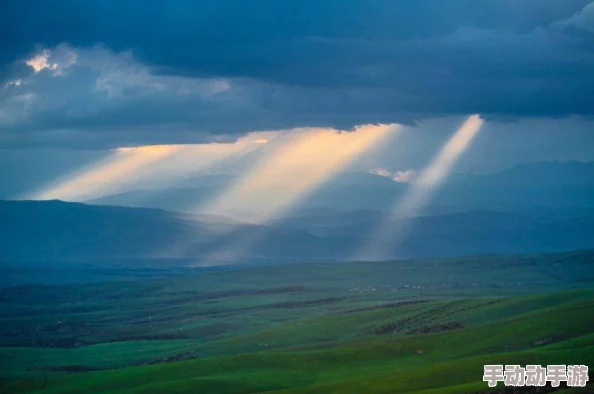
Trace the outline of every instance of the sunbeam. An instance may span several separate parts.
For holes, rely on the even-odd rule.
[[[38,192],[32,194],[29,198],[38,200],[59,199],[74,201],[79,201],[115,191],[124,183],[129,181],[133,177],[137,178],[143,175],[142,172],[150,165],[172,155],[180,149],[180,145],[156,145],[128,148],[118,148],[108,157],[80,171],[67,179],[62,180]]]
[[[423,170],[418,177],[412,184],[410,190],[396,205],[391,216],[383,220],[375,231],[370,234],[369,240],[355,255],[355,259],[360,260],[382,259],[389,258],[390,251],[402,241],[406,221],[398,221],[399,225],[395,225],[394,218],[415,217],[431,199],[436,190],[450,174],[456,162],[468,148],[480,130],[484,122],[479,115],[471,115],[447,142],[430,163]]]
[[[221,143],[178,145],[151,145],[135,147],[124,147],[115,149],[108,157],[54,183],[40,191],[31,194],[28,198],[40,200],[55,199],[60,199],[72,201],[80,201],[122,191],[126,189],[144,187],[167,186],[183,180],[190,175],[212,168],[217,165],[238,160],[253,152],[262,149],[270,141],[278,137],[278,133],[270,132],[266,133],[255,133],[240,139],[233,143]]]
[[[354,159],[374,146],[390,132],[395,132],[400,128],[396,125],[367,125],[358,127],[352,132],[341,132],[331,129],[306,129],[294,131],[281,140],[272,152],[257,163],[246,175],[242,177],[217,199],[207,206],[201,207],[199,211],[228,216],[247,221],[264,222],[283,212],[346,166]]]
[[[213,214],[218,214],[253,222],[265,222],[276,217],[304,198],[358,157],[370,150],[389,135],[398,136],[400,132],[400,125],[369,125],[356,127],[353,132],[341,132],[331,129],[307,129],[294,131],[280,140],[273,151],[259,162],[243,177],[222,194],[220,198],[199,210]],[[231,263],[237,257],[247,253],[263,240],[258,232],[249,232],[228,243],[194,265],[201,266]]]

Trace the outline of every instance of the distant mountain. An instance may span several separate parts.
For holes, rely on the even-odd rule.
[[[380,239],[380,243],[392,257],[436,257],[466,254],[542,252],[594,248],[594,210],[586,214],[582,211],[547,209],[528,209],[513,211],[501,211],[479,210],[441,215],[426,216],[409,219],[395,218],[378,211],[356,211],[336,213],[332,212],[304,217],[282,219],[269,223],[272,227],[300,231],[307,231],[315,235],[329,239],[363,239],[372,235]],[[403,229],[396,240],[393,233],[377,234],[376,230],[381,227]]]
[[[594,162],[585,163],[577,162],[540,162],[531,164],[524,164],[497,173],[478,175],[461,175],[453,176],[440,191],[437,199],[445,202],[471,206],[475,208],[509,208],[562,207],[594,207]]]
[[[594,162],[587,163],[573,162],[541,162],[517,166],[500,172],[476,175],[468,174],[454,174],[436,191],[430,202],[420,214],[425,215],[435,215],[476,210],[521,210],[539,208],[590,209],[594,208]],[[316,208],[329,207],[346,211],[361,210],[392,211],[399,200],[408,192],[410,184],[395,182],[388,178],[370,174],[358,174],[357,182],[331,181],[311,194],[308,199],[295,207],[291,216],[303,216],[303,212]],[[378,178],[385,181],[378,183]],[[411,214],[403,211],[404,215]]]
[[[133,190],[88,200],[84,203],[102,205],[116,205],[132,207],[142,207],[162,209],[177,212],[195,213],[197,209],[221,195],[236,179],[231,177],[220,177],[206,176],[203,181],[199,176],[189,179],[183,184],[178,182],[175,187],[159,189]],[[350,209],[354,207],[363,207],[368,204],[372,206],[388,206],[393,200],[395,194],[401,193],[408,189],[407,185],[397,183],[387,178],[371,174],[354,172],[340,174],[329,181],[292,212],[308,213],[321,209],[326,210],[336,203],[336,194],[342,195],[345,190],[350,193],[344,205],[335,206],[335,209]]]
[[[489,174],[479,175],[466,175],[452,178],[454,181],[475,182],[481,182],[485,185],[493,185],[498,187],[531,188],[578,187],[594,187],[594,162],[583,162],[571,161],[565,162],[547,161],[542,162],[522,164],[505,170]]]
[[[241,224],[220,217],[178,214],[154,209],[100,206],[54,201],[0,201],[0,266],[33,266],[37,264],[96,263],[134,267],[158,265],[178,266],[241,263],[266,263],[276,264],[295,261],[336,261],[353,259],[356,249],[367,242],[381,220],[387,220],[385,213],[371,211],[337,212],[318,212],[313,216],[280,220],[261,226]],[[522,253],[551,252],[594,248],[594,214],[577,215],[572,211],[533,209],[513,212],[480,211],[421,217],[414,219],[390,219],[390,227],[404,228],[403,238],[396,238],[378,235],[379,246],[388,252],[386,258],[440,257],[492,253]]]
[[[130,207],[140,207],[160,209],[176,212],[195,213],[196,208],[210,201],[223,191],[224,186],[211,185],[198,188],[172,188],[158,189],[134,190],[110,195],[85,201],[87,204],[104,205],[116,205]]]
[[[436,193],[421,215],[434,215],[475,210],[512,210],[536,208],[594,208],[594,163],[566,162],[542,162],[522,165],[498,173],[476,175],[454,174]],[[397,202],[409,190],[410,184],[396,182],[388,178],[366,173],[343,173],[331,179],[284,215],[292,217],[306,216],[329,209],[344,211],[362,210],[391,211]],[[175,188],[152,190],[135,190],[86,201],[94,204],[157,208],[171,211],[193,213],[201,206],[220,195],[234,179],[230,177],[208,177],[202,181],[197,177],[182,183],[177,183]]]
[[[274,259],[282,261],[296,257],[329,259],[334,257],[321,238],[303,232],[287,229],[272,229],[268,227],[238,224],[225,218],[205,215],[181,215],[160,210],[107,206],[98,206],[58,201],[0,201],[0,263],[7,264],[22,262],[67,261],[101,261],[134,259],[194,259],[196,263],[218,252],[225,260],[227,255],[241,255],[244,261]],[[257,245],[252,240],[266,239],[266,244]],[[254,244],[253,248],[249,250],[246,245]]]

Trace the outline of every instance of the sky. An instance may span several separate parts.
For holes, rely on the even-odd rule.
[[[185,177],[188,171],[232,172],[254,179],[255,169],[277,164],[291,172],[297,164],[311,173],[323,168],[327,171],[300,185],[309,188],[340,171],[370,171],[405,182],[428,166],[468,116],[476,114],[483,119],[481,130],[449,171],[489,173],[526,162],[549,160],[594,161],[594,2],[587,0],[420,0],[412,2],[315,0],[285,1],[196,0],[192,1],[8,0],[0,3],[0,175],[0,198],[69,197],[93,190],[100,194],[118,189],[111,186],[134,182],[145,185],[158,178]],[[347,134],[365,133],[367,129],[388,130],[399,137],[376,137],[353,155]],[[273,157],[299,146],[299,159],[288,167]],[[270,180],[279,175],[268,169],[255,175]],[[343,135],[326,145],[327,132]],[[334,156],[334,165],[324,162]]]

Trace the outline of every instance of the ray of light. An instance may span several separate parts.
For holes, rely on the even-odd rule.
[[[409,191],[396,205],[392,216],[385,219],[371,235],[368,242],[355,254],[356,260],[384,259],[389,258],[390,250],[402,243],[406,221],[399,220],[397,223],[394,219],[417,216],[430,200],[437,188],[441,185],[451,172],[456,162],[467,149],[480,130],[484,122],[479,115],[471,115],[447,142],[433,159],[413,182]]]
[[[26,197],[40,200],[51,199],[60,199],[74,201],[81,201],[134,188],[145,188],[164,187],[183,180],[184,178],[222,163],[240,159],[257,150],[262,149],[269,140],[273,140],[278,137],[277,133],[255,133],[254,137],[249,135],[233,143],[223,143],[176,145],[150,145],[146,146],[117,148],[106,158],[90,165]]]
[[[278,142],[276,148],[253,167],[250,171],[227,190],[216,200],[202,209],[202,211],[242,219],[246,221],[265,222],[274,218],[308,195],[363,153],[367,152],[389,135],[398,136],[401,127],[397,125],[368,125],[358,127],[352,132],[338,132],[332,129],[310,129],[294,131]],[[261,233],[254,231],[238,237],[195,264],[201,266],[232,263],[239,256],[246,256],[261,240]]]
[[[158,167],[153,167],[149,178],[145,177],[144,182],[136,182],[136,187],[144,185],[148,188],[162,188],[170,186],[181,187],[192,186],[185,182],[194,175],[207,173],[214,170],[232,169],[237,166],[251,154],[266,149],[266,144],[278,138],[280,134],[273,132],[265,132],[247,136],[232,143],[219,143],[182,145],[177,153],[160,162]],[[261,138],[263,134],[267,138]]]
[[[266,156],[217,199],[199,210],[209,213],[224,215],[243,220],[261,222],[269,220],[287,209],[346,166],[354,159],[371,148],[389,133],[398,130],[397,125],[369,125],[357,127],[353,132],[338,132],[332,129],[306,129],[295,131],[285,137],[275,148],[271,154]]]
[[[45,200],[49,199],[82,200],[114,191],[115,187],[148,166],[173,154],[179,150],[181,146],[173,145],[156,145],[131,148],[118,148],[108,157],[80,171],[76,174],[32,195],[31,199]]]

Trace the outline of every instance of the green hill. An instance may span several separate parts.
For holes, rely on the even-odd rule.
[[[207,272],[191,276],[146,281],[54,286],[25,286],[0,291],[0,392],[5,393],[261,393],[467,393],[490,392],[482,380],[483,364],[594,364],[594,289],[592,285],[593,254],[587,251],[553,255],[470,257],[461,259],[417,260],[380,263],[306,264]]]

